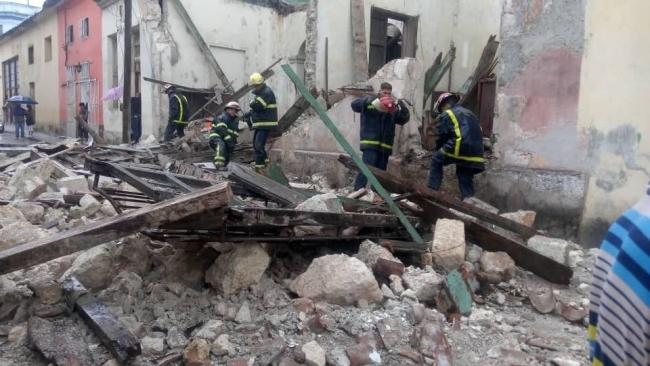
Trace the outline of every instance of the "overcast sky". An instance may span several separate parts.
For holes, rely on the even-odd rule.
[[[30,5],[37,6],[41,7],[45,0],[12,0],[17,3],[21,3],[25,4],[29,3]]]

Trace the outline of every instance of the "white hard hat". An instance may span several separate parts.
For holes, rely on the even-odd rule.
[[[227,103],[224,109],[226,109],[230,108],[234,109],[238,111],[241,110],[241,107],[239,103],[235,101],[231,101]]]

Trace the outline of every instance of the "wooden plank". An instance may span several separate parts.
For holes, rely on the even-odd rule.
[[[243,225],[247,226],[262,225],[281,227],[294,226],[330,226],[347,227],[351,226],[368,227],[384,227],[391,228],[400,227],[400,221],[396,216],[392,215],[370,214],[346,213],[303,211],[288,209],[262,208],[242,207],[233,207],[229,209],[228,218],[228,222],[237,225]],[[417,218],[410,217],[411,222],[417,223]]]
[[[525,240],[537,234],[535,229],[487,211],[475,206],[461,201],[455,198],[438,191],[434,191],[423,185],[408,179],[400,178],[392,175],[387,172],[371,167],[371,170],[378,178],[389,190],[395,193],[412,193],[438,203],[446,207],[455,209],[461,212],[475,217],[481,220],[511,231],[522,236]],[[357,170],[356,165],[349,156],[340,155],[338,160],[344,165],[351,169]]]
[[[164,224],[180,220],[193,214],[228,205],[234,199],[229,183],[225,182],[214,186],[180,196],[171,200],[159,203],[128,212],[122,215],[98,221],[90,225],[80,227],[40,240],[19,245],[0,252],[0,274],[8,273],[38,264],[110,241],[145,229],[158,227]]]
[[[486,71],[490,69],[491,65],[493,65],[496,54],[498,49],[499,43],[496,39],[496,35],[491,35],[488,40],[486,45],[483,50],[481,57],[474,71],[459,90],[461,97],[460,103],[463,104],[474,91],[480,79],[485,76]]]
[[[5,159],[1,161],[0,162],[0,171],[3,171],[10,166],[16,163],[22,162],[26,162],[31,160],[31,154],[29,151],[20,154],[12,158]]]
[[[352,40],[353,38],[353,78],[354,82],[365,82],[368,78],[368,54],[366,44],[365,10],[364,4],[364,0],[351,0],[350,4],[351,8]]]
[[[429,247],[426,243],[419,244],[419,243],[405,241],[391,240],[387,239],[379,240],[378,244],[386,248],[392,252],[418,253],[422,253],[426,252]]]
[[[270,138],[276,138],[282,136],[285,132],[289,130],[294,123],[303,113],[309,109],[310,105],[305,98],[301,96],[294,103],[280,119],[278,122],[278,127],[270,131]],[[312,96],[318,97],[319,93],[313,88],[311,91]]]
[[[180,0],[170,0],[175,6],[179,15],[185,24],[190,33],[196,42],[199,48],[212,68],[224,87],[224,88],[231,84],[215,58],[212,52],[194,23],[192,19],[183,5]]]
[[[106,141],[93,129],[91,128],[89,124],[82,120],[83,119],[79,116],[77,114],[74,118],[76,122],[82,126],[83,128],[87,130],[89,134],[93,137],[95,143],[99,145],[106,145]]]
[[[450,70],[452,64],[455,59],[456,47],[452,44],[444,59],[438,64],[434,63],[430,69],[426,71],[425,77],[424,98],[423,103],[423,107],[425,107],[427,100],[435,90],[436,87],[446,72]]]
[[[137,356],[141,353],[141,349],[139,340],[110,311],[105,304],[98,300],[93,294],[89,293],[81,283],[75,277],[70,277],[64,281],[63,288],[66,296],[70,303],[69,305],[76,310],[87,325],[97,336],[101,342],[120,363],[124,363],[131,358]]]
[[[477,245],[481,246],[484,250],[493,251],[502,251],[507,253],[515,262],[519,266],[534,273],[540,277],[557,284],[569,284],[569,283],[574,272],[567,266],[557,262],[527,247],[523,241],[513,235],[512,237],[497,232],[490,228],[488,224],[473,219],[463,215],[457,215],[450,210],[432,201],[419,197],[415,197],[414,202],[421,206],[427,214],[431,215],[438,218],[448,218],[463,221],[466,226],[466,234],[469,240]]]
[[[0,154],[4,154],[8,157],[14,157],[21,154],[28,152],[29,152],[33,149],[30,147],[24,147],[20,146],[12,147],[6,147],[0,146]]]
[[[269,178],[257,173],[250,168],[243,165],[230,162],[231,170],[229,178],[243,185],[248,189],[284,206],[293,207],[306,200],[306,196]]]
[[[172,198],[176,195],[171,192],[159,190],[141,179],[131,172],[117,164],[113,164],[107,163],[111,172],[111,176],[121,179],[156,201],[161,201]]]
[[[390,195],[384,188],[369,169],[356,151],[345,138],[336,125],[331,119],[325,110],[307,90],[303,82],[289,65],[286,64],[281,67],[294,84],[298,90],[307,100],[336,140],[351,157],[374,188],[388,205],[390,209],[400,220],[413,240],[417,242],[423,242],[422,238],[408,220],[404,214],[392,199]]]
[[[196,88],[182,85],[149,77],[143,77],[143,80],[149,82],[156,84],[161,85],[169,84],[175,86],[178,91],[183,91],[193,93],[199,93],[210,94],[214,93],[214,88],[209,89],[207,88]]]
[[[411,199],[423,209],[429,221],[433,221],[437,218],[446,218],[459,220],[464,222],[466,226],[466,234],[472,242],[489,251],[503,251],[509,254],[519,266],[530,271],[543,278],[555,283],[568,284],[572,276],[572,270],[568,267],[553,260],[527,247],[521,239],[515,233],[511,236],[496,232],[489,227],[490,223],[483,222],[476,219],[455,213],[443,205],[415,192],[417,194]],[[379,170],[372,168],[377,174],[378,179],[390,190],[399,193],[403,191],[413,191],[410,183]],[[345,165],[351,167],[349,158],[343,155],[338,159]]]
[[[172,173],[166,172],[164,172],[165,176],[166,177],[168,181],[176,186],[180,189],[186,192],[191,192],[196,190],[196,189],[188,185],[179,179],[175,177]]]

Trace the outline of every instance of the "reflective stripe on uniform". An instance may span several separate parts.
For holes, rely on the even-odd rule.
[[[475,156],[473,157],[469,156],[465,156],[455,155],[447,152],[442,149],[441,150],[442,154],[447,155],[445,156],[451,157],[455,159],[467,161],[472,162],[477,162],[482,163],[486,161],[483,157]]]
[[[253,128],[259,127],[272,126],[277,126],[279,122],[275,121],[266,121],[264,122],[254,122],[253,124]]]
[[[266,108],[268,109],[277,108],[277,104],[270,104],[266,105]]]
[[[210,133],[208,137],[210,138],[215,137],[219,137],[221,136],[217,133]]]
[[[224,140],[229,140],[233,137],[229,135],[225,137]]]
[[[216,128],[221,127],[225,127],[227,130],[228,125],[226,123],[220,122],[222,123],[218,123],[215,127]]]
[[[392,149],[393,147],[392,145],[386,144],[379,141],[371,140],[362,140],[359,142],[363,145],[370,145],[379,146],[388,149]]]
[[[182,120],[184,115],[184,111],[183,104],[180,97],[177,95],[175,95],[176,98],[179,104],[180,110],[179,117],[180,119],[172,121],[175,123],[180,124],[187,124],[190,122],[184,121]],[[184,95],[183,98],[184,99],[186,103],[187,101],[187,99]]]
[[[257,101],[265,108],[267,107],[267,103],[266,102],[263,98],[259,97],[256,97],[256,101]]]
[[[459,123],[455,115],[451,109],[448,109],[446,112],[452,121],[454,126],[454,131],[456,135],[454,150],[454,154],[455,156],[459,156],[460,152],[460,148],[462,140],[462,137]]]
[[[450,118],[454,126],[454,132],[456,136],[454,148],[454,153],[449,153],[443,149],[439,150],[445,155],[453,158],[470,162],[485,162],[485,159],[481,156],[464,156],[460,155],[460,149],[462,141],[462,137],[459,123],[457,118],[451,109],[448,109],[446,112]]]
[[[239,133],[237,131],[230,129],[228,129],[228,132],[236,136],[239,136]]]

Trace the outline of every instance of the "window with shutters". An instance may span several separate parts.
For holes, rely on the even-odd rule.
[[[74,32],[73,25],[69,25],[66,27],[65,36],[65,44],[71,44],[74,40]]]
[[[80,26],[81,34],[81,38],[84,39],[89,37],[89,18],[87,17],[83,19],[82,20]]]

